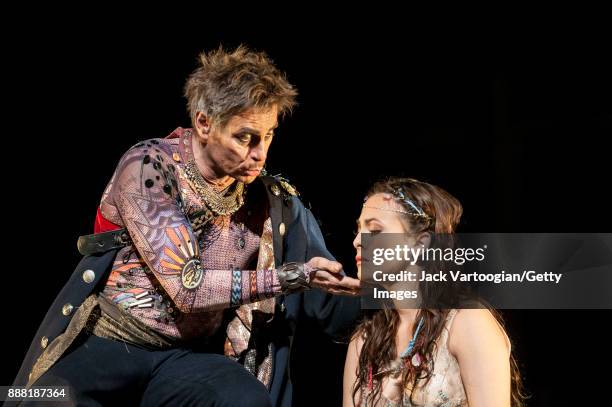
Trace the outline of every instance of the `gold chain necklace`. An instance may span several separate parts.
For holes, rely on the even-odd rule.
[[[233,186],[233,190],[229,195],[225,195],[214,190],[212,186],[204,179],[197,167],[196,162],[192,159],[185,164],[185,173],[191,184],[205,203],[208,208],[213,212],[218,215],[224,216],[231,215],[237,211],[244,203],[244,183],[236,181]]]

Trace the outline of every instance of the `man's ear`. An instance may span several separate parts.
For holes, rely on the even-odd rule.
[[[195,129],[200,139],[203,143],[207,143],[210,132],[210,121],[206,115],[202,112],[197,112],[195,120]]]

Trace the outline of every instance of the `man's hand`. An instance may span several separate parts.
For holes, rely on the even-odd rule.
[[[358,280],[341,274],[342,270],[342,266],[339,262],[331,261],[322,257],[314,257],[305,264],[313,270],[310,279],[310,286],[321,289],[332,294],[340,295],[357,296],[360,294],[361,282]]]

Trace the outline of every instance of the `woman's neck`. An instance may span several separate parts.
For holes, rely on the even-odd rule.
[[[398,307],[397,311],[399,315],[400,321],[402,325],[407,325],[409,326],[415,323],[417,313],[419,312],[419,309],[399,309]]]
[[[418,306],[419,303],[418,298],[410,299],[403,299],[401,300],[393,299],[394,308],[398,311],[402,323],[413,321],[419,309],[417,308],[405,308],[410,307]],[[401,281],[403,282],[395,282],[386,286],[386,289],[390,291],[412,291],[419,292],[419,283],[415,281],[407,282]]]

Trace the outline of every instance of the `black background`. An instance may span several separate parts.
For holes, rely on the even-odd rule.
[[[400,22],[374,15],[357,23],[341,13],[332,17],[322,12],[299,26],[290,19],[236,19],[206,11],[194,11],[152,22],[144,15],[125,16],[119,11],[101,16],[91,11],[77,17],[49,18],[20,15],[20,24],[4,33],[5,59],[4,170],[4,272],[2,306],[5,323],[1,384],[10,385],[39,322],[79,259],[75,246],[77,236],[92,232],[94,214],[102,192],[124,150],[141,139],[167,136],[176,126],[189,126],[182,91],[185,78],[195,66],[198,52],[223,44],[230,48],[242,43],[267,52],[300,91],[298,109],[280,125],[266,166],[271,173],[282,173],[294,183],[321,222],[328,246],[350,273],[354,273],[352,241],[363,193],[373,181],[384,175],[408,175],[440,185],[460,199],[464,206],[462,232],[610,232],[608,193],[608,138],[612,129],[611,67],[608,61],[610,31],[595,20],[573,17],[515,20],[502,24],[493,17],[480,27],[462,20],[449,25],[440,21],[414,26],[419,15]],[[610,354],[607,332],[611,311],[517,310],[503,312],[533,406],[586,405],[588,400],[608,400]],[[327,344],[314,334],[298,340],[299,353],[292,367],[296,373],[295,405],[338,405],[345,347]]]

